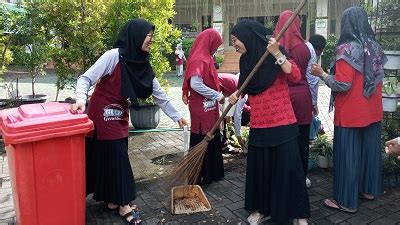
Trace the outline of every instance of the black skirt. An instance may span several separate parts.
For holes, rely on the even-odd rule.
[[[278,223],[284,223],[291,219],[298,218],[306,218],[310,217],[310,209],[307,190],[301,161],[298,149],[297,139],[296,138],[285,143],[272,147],[258,147],[250,145],[248,150],[245,197],[245,209],[249,211],[257,211],[267,216],[271,216],[271,220]]]
[[[136,190],[135,183],[131,166],[128,156],[128,138],[124,138],[115,140],[95,140],[90,138],[86,138],[86,190],[87,194],[93,193],[93,199],[110,203],[116,204],[121,206],[126,205],[136,198]]]
[[[224,170],[222,152],[222,147],[220,131],[217,130],[213,139],[209,142],[208,147],[206,151],[199,179],[198,178],[198,183],[204,184],[208,184],[212,182],[212,181],[216,181],[221,180],[224,176]],[[190,147],[192,147],[199,143],[204,139],[205,135],[197,134],[191,132],[190,139]]]

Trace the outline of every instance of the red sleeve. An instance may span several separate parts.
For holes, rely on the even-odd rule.
[[[288,61],[292,64],[291,69],[292,67],[292,72],[290,74],[286,74],[288,75],[287,77],[290,82],[296,83],[300,81],[301,79],[301,73],[299,68],[296,63],[292,60],[290,60]]]
[[[346,62],[345,60],[341,59],[336,62],[336,71],[334,77],[335,80],[341,82],[352,83],[354,76],[355,71],[354,70],[351,66],[351,65]]]

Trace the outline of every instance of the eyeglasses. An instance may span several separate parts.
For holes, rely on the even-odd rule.
[[[149,38],[154,38],[155,34],[153,33],[149,33],[145,36],[151,37]]]

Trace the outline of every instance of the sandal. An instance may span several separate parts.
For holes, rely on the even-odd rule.
[[[257,224],[261,221],[260,220],[264,218],[264,215],[259,213],[259,212],[256,211],[252,213],[248,216],[247,220],[251,225],[256,224]]]
[[[110,213],[117,212],[119,208],[118,204],[117,207],[113,208],[110,208],[108,205],[108,204],[104,206],[103,210]],[[138,208],[137,205],[135,205],[131,203],[127,204],[136,212],[138,212]]]
[[[124,218],[129,225],[138,225],[142,223],[142,220],[140,218],[140,213],[134,210],[131,210],[133,211],[127,213],[123,215],[119,215],[122,216]],[[127,220],[131,217],[134,217],[130,220]]]
[[[342,206],[335,201],[336,200],[330,199],[325,199],[323,203],[325,207],[332,209],[333,209],[341,211],[348,213],[353,213],[353,214],[357,212],[359,210],[355,209],[349,209]]]

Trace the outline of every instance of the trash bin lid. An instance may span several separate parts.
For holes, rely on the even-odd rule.
[[[93,124],[86,114],[72,114],[70,111],[70,104],[54,102],[48,102],[44,103],[22,105],[17,108],[7,109],[0,111],[0,128],[3,138],[5,144],[15,144],[36,141],[58,137],[71,135],[88,132],[93,129]]]

